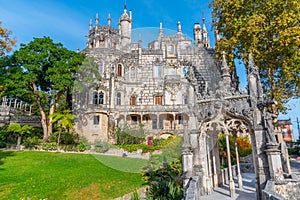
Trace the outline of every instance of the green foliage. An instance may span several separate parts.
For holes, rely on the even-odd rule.
[[[57,150],[57,143],[55,142],[52,142],[48,143],[43,143],[41,147],[42,147],[42,150],[47,150],[45,151],[51,150],[52,151]]]
[[[150,170],[150,171],[145,172],[143,176],[145,181],[146,181],[150,188],[147,194],[147,200],[167,200],[171,199],[176,200],[180,200],[183,198],[182,181],[181,177],[182,173],[182,169],[181,162],[180,160],[177,160],[169,164],[166,164],[162,167],[154,171]]]
[[[86,150],[90,150],[91,148],[91,144],[88,142],[80,142],[77,146],[78,151],[82,152]]]
[[[75,77],[78,67],[82,62],[85,56],[84,54],[74,52],[64,48],[62,44],[53,42],[53,40],[48,37],[36,38],[26,45],[22,43],[19,50],[15,52],[12,56],[6,59],[7,62],[0,60],[0,65],[5,69],[3,81],[5,88],[4,95],[9,96],[20,97],[30,103],[34,102],[38,109],[42,117],[42,125],[44,134],[44,138],[47,138],[52,131],[52,121],[47,117],[55,112],[57,106],[65,106],[61,104],[67,104],[67,98],[71,92]],[[60,100],[64,98],[64,102]]]
[[[132,195],[131,200],[140,200],[139,195],[137,191],[134,191]]]
[[[228,63],[234,68],[234,58],[243,60],[246,65],[248,64],[248,56],[251,52],[255,62],[260,70],[260,74],[266,94],[269,98],[278,102],[279,110],[285,111],[285,103],[291,98],[297,98],[300,94],[300,53],[299,49],[300,43],[300,28],[299,24],[300,12],[300,5],[298,0],[293,0],[283,1],[279,0],[257,1],[235,0],[213,0],[211,4],[214,10],[214,24],[218,30],[221,36],[221,40],[217,42],[216,47],[219,54],[224,50],[227,54]]]
[[[291,155],[295,155],[300,156],[300,146],[294,146],[293,148],[289,148],[288,150],[288,154]]]
[[[95,140],[94,145],[94,151],[100,153],[104,153],[109,150],[110,147],[109,143],[105,142],[101,142],[100,140]]]
[[[116,140],[116,144],[118,145],[131,144],[140,144],[144,142],[145,142],[145,140],[146,134],[144,133],[143,126],[140,124],[138,127],[134,128],[126,127],[123,129],[119,128],[121,127],[116,127],[114,131],[114,136]]]
[[[36,147],[42,143],[42,139],[41,138],[37,136],[32,136],[34,137],[28,137],[24,139],[23,140],[23,145],[27,148],[29,148]]]

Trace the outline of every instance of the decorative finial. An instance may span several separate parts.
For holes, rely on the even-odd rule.
[[[98,26],[99,24],[98,12],[97,14],[96,12],[96,22],[95,26]]]
[[[178,33],[179,33],[183,32],[181,30],[181,22],[179,20],[177,24],[178,29]]]
[[[230,75],[229,71],[229,67],[228,67],[225,55],[225,53],[223,50],[222,55],[222,76]]]
[[[112,25],[111,24],[111,21],[110,12],[108,15],[108,26]]]
[[[89,28],[89,30],[92,30],[92,19],[90,19]]]
[[[163,35],[163,31],[162,22],[160,22],[159,31],[159,37],[162,37]]]

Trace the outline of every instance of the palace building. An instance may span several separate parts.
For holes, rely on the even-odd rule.
[[[99,139],[105,141],[109,140],[109,135],[115,126],[125,126],[133,127],[139,124],[143,124],[144,130],[154,137],[173,135],[183,132],[183,122],[187,120],[189,128],[196,128],[197,122],[196,116],[197,108],[196,100],[200,96],[205,97],[211,91],[215,91],[218,87],[218,83],[221,78],[221,64],[215,60],[215,51],[210,46],[208,35],[203,19],[202,27],[198,22],[194,26],[194,40],[189,39],[182,31],[180,21],[177,25],[177,33],[170,36],[164,35],[164,31],[161,23],[155,40],[148,44],[148,48],[143,48],[141,39],[137,42],[132,42],[132,25],[134,21],[132,12],[127,10],[125,5],[124,10],[119,19],[118,28],[112,27],[109,14],[106,25],[99,25],[98,14],[94,24],[90,21],[86,47],[83,51],[86,55],[94,58],[98,65],[98,69],[101,75],[101,80],[97,87],[87,91],[82,117],[77,124],[77,131],[92,141]]]

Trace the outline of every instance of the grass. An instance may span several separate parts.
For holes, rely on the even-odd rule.
[[[137,172],[147,164],[147,160],[125,158],[104,156],[99,155],[95,156],[88,154],[57,153],[30,151],[16,152],[12,151],[0,151],[0,199],[50,199],[97,199],[106,200],[118,197],[135,190],[137,188],[141,187],[143,183],[142,178],[140,173],[129,173],[128,171],[133,172]]]

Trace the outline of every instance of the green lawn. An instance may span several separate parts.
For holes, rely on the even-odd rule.
[[[140,173],[129,173],[126,171],[137,172],[148,163],[146,160],[125,158],[85,154],[59,153],[28,151],[19,152],[11,151],[0,151],[0,199],[56,199],[98,199],[105,200],[112,199],[130,192],[142,186],[143,182]]]

